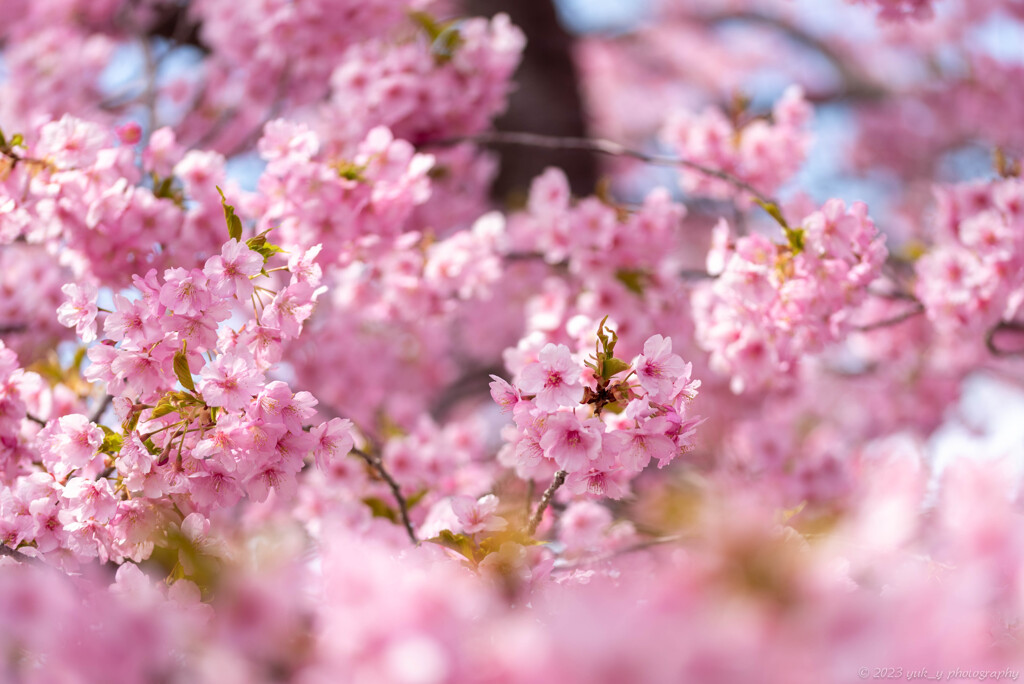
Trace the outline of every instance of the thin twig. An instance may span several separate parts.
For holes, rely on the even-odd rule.
[[[842,83],[842,88],[838,93],[830,95],[808,93],[808,99],[812,101],[826,101],[838,98],[846,98],[868,100],[876,100],[886,95],[886,88],[850,66],[846,56],[834,48],[835,41],[826,40],[780,18],[756,12],[745,12],[741,11],[722,14],[710,14],[699,18],[709,24],[719,24],[733,22],[756,24],[775,30],[795,43],[816,52],[829,62],[836,71]]]
[[[25,418],[42,426],[44,426],[48,423],[46,421],[30,413],[26,413]]]
[[[536,484],[535,479],[531,478],[527,481],[527,485],[525,501],[525,519],[529,520],[531,514],[532,500],[535,492]]]
[[[145,87],[142,98],[148,119],[148,130],[151,134],[158,126],[157,103],[157,64],[149,36],[141,36],[140,40],[144,59],[145,77]]]
[[[230,158],[245,151],[257,143],[262,136],[265,128],[268,123],[278,117],[284,105],[291,68],[291,64],[286,62],[277,81],[275,94],[267,111],[261,121],[254,126],[249,133],[230,150],[225,153],[225,157]]]
[[[90,422],[95,423],[99,421],[103,414],[110,405],[113,399],[113,395],[106,394],[103,399],[98,405],[90,417]]]
[[[400,491],[400,487],[384,466],[380,458],[369,454],[355,447],[352,452],[359,456],[387,483],[398,506],[403,524],[411,541],[418,546],[419,541],[416,535],[409,516],[407,501]]]
[[[894,316],[867,324],[855,327],[854,329],[861,332],[865,332],[887,327],[901,323],[909,319],[924,313],[925,309],[922,303],[918,303],[908,310]]]
[[[684,539],[684,535],[671,535],[640,541],[620,549],[580,559],[575,561],[562,564],[556,564],[553,571],[566,571],[609,560],[616,557],[662,545],[674,543]]]
[[[918,299],[911,293],[900,291],[884,291],[868,288],[868,294],[882,298],[920,303]]]
[[[987,348],[992,355],[998,357],[1008,357],[1024,355],[1024,348],[1017,350],[1000,349],[995,342],[995,337],[997,333],[1003,331],[1024,332],[1024,323],[1012,321],[1003,321],[992,327],[986,334],[985,343]]]
[[[430,415],[438,422],[442,422],[459,402],[475,396],[486,396],[488,392],[488,383],[491,375],[501,374],[504,370],[499,366],[479,366],[469,369],[441,390],[429,410]]]
[[[553,496],[558,489],[565,481],[568,472],[564,470],[558,470],[551,483],[542,496],[537,508],[533,515],[530,519],[527,528],[527,533],[532,536],[535,532],[540,523],[544,513],[550,503]]]
[[[717,278],[718,276],[699,269],[685,269],[679,272],[680,277],[685,280],[712,280]]]
[[[465,143],[509,145],[551,149],[575,149],[603,154],[610,156],[631,158],[654,166],[683,167],[726,182],[748,193],[765,204],[778,205],[777,201],[762,193],[746,182],[727,172],[682,158],[651,154],[630,148],[616,142],[602,139],[555,136],[525,132],[501,131],[491,131],[475,135],[427,142],[423,146],[449,146]]]
[[[0,325],[0,335],[12,334],[26,332],[28,328],[28,326],[24,324],[10,324],[6,325]]]
[[[18,561],[28,564],[39,565],[43,562],[38,558],[26,555],[18,549],[14,549],[4,544],[0,543],[0,556],[5,556],[13,558]]]

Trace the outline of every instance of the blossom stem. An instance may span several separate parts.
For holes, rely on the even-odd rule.
[[[555,493],[564,483],[568,472],[564,470],[558,470],[551,483],[543,494],[536,510],[530,519],[526,530],[528,534],[532,536],[535,532],[540,523],[544,513]]]
[[[401,518],[408,535],[413,544],[418,545],[419,541],[417,537],[409,516],[407,501],[402,494],[398,484],[386,469],[378,456],[373,456],[357,448],[353,448],[352,452],[359,456],[387,483],[398,506]]]
[[[530,519],[532,504],[532,500],[535,492],[536,482],[532,477],[527,482],[527,487],[525,503],[525,515],[524,519],[528,521]]]

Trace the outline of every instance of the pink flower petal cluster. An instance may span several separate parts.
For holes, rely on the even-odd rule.
[[[759,118],[738,125],[717,108],[711,107],[698,114],[683,111],[672,114],[659,136],[683,159],[724,171],[749,184],[763,194],[771,195],[797,172],[806,157],[811,140],[806,127],[812,116],[812,110],[799,86],[791,86],[774,105],[770,122]],[[687,193],[723,198],[743,197],[743,192],[731,184],[703,173],[684,168],[681,172],[680,185]]]
[[[920,21],[932,19],[934,15],[932,4],[933,0],[852,0],[861,4],[871,4],[876,5],[879,19],[891,22],[897,22],[910,19]]]
[[[477,499],[467,496],[459,496],[451,498],[451,506],[463,533],[476,534],[482,532],[491,532],[503,530],[507,527],[507,521],[502,517],[495,515],[500,502],[496,496],[491,493]]]
[[[807,216],[798,228],[802,247],[776,244],[758,233],[733,239],[724,220],[717,227],[716,249],[707,258],[716,280],[696,290],[692,297],[698,343],[711,353],[711,368],[731,378],[733,392],[755,390],[780,382],[796,373],[803,356],[821,351],[825,345],[842,338],[848,330],[851,311],[866,299],[868,285],[878,276],[887,254],[884,237],[878,232],[863,203],[855,203],[848,209],[841,200],[829,200],[822,209]]]
[[[414,143],[475,134],[485,129],[492,119],[504,110],[512,75],[518,65],[525,40],[521,31],[510,23],[507,15],[499,14],[492,19],[474,18],[461,21],[448,30],[457,32],[458,39],[449,55],[436,52],[441,46],[423,37],[408,42],[368,41],[352,47],[344,56],[331,76],[331,99],[323,112],[327,141],[335,154],[351,150],[374,126],[387,126],[398,137]]]
[[[386,127],[370,129],[349,159],[313,159],[313,153],[318,146],[309,131],[301,128],[287,129],[280,123],[270,122],[260,145],[269,162],[259,181],[259,190],[264,199],[258,230],[274,229],[276,239],[284,245],[305,249],[321,243],[323,250],[321,258],[325,263],[333,263],[341,257],[350,261],[358,244],[395,240],[414,209],[429,199],[431,186],[428,174],[434,161],[431,155],[417,153],[409,143],[396,139]],[[276,151],[283,146],[292,150],[285,156]]]
[[[645,343],[644,352],[625,370],[612,377],[625,378],[636,373],[639,381],[624,386],[621,413],[601,412],[585,400],[581,380],[585,375],[592,391],[593,372],[575,360],[565,345],[546,344],[534,359],[523,367],[513,385],[497,377],[491,385],[493,399],[506,410],[511,409],[514,425],[505,429],[506,444],[498,459],[524,479],[546,479],[557,470],[567,471],[566,487],[571,493],[583,496],[620,498],[628,492],[629,481],[646,468],[653,458],[662,468],[691,447],[693,431],[700,419],[689,414],[688,404],[696,395],[700,382],[690,379],[692,366],[671,352],[671,340],[656,334]]]
[[[597,197],[588,197],[573,203],[566,174],[560,169],[547,168],[531,185],[526,211],[512,215],[509,220],[507,251],[516,254],[540,253],[551,264],[567,259],[570,272],[597,284],[630,273],[640,273],[655,282],[677,278],[680,266],[676,256],[678,235],[676,228],[686,214],[685,207],[675,202],[664,188],[654,188],[636,211],[626,212]]]
[[[0,175],[0,245],[20,239],[46,246],[53,251],[67,250],[79,280],[122,286],[144,264],[154,267],[194,265],[197,255],[206,255],[220,247],[215,228],[223,223],[219,198],[213,186],[224,183],[223,159],[219,154],[192,151],[172,167],[168,161],[157,165],[167,174],[144,181],[132,146],[118,145],[111,129],[67,115],[42,125],[37,134],[27,134],[20,153],[33,160]],[[174,137],[170,131],[154,138],[154,144],[160,143],[159,137]]]
[[[1006,179],[984,183],[971,183],[941,188],[937,191],[940,209],[936,223],[939,234],[936,246],[916,262],[917,279],[915,293],[924,306],[929,319],[946,336],[983,335],[1000,321],[1012,319],[1019,311],[1024,299],[1024,183],[1019,179]]]

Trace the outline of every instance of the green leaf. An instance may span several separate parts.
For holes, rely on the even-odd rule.
[[[608,380],[613,376],[630,368],[630,364],[618,358],[611,357],[605,359],[603,364],[602,375],[603,379]]]
[[[407,509],[411,509],[417,504],[428,494],[429,490],[427,489],[422,489],[406,499],[406,503]]]
[[[240,218],[236,215],[234,206],[227,204],[225,195],[218,185],[216,188],[222,199],[222,205],[230,238],[241,241],[242,235],[242,224]]]
[[[504,543],[510,542],[524,546],[528,546],[539,545],[543,543],[531,537],[521,530],[513,529],[507,529],[496,533],[482,540],[479,547],[481,555],[481,558],[498,551]]]
[[[267,241],[266,237],[274,228],[270,228],[251,238],[246,241],[246,246],[250,249],[260,254],[264,257],[264,263],[275,254],[284,253],[284,249]]]
[[[397,524],[399,519],[398,513],[382,500],[376,497],[366,497],[361,500],[371,509],[373,517],[389,519],[388,520]]]
[[[431,51],[434,56],[435,62],[439,64],[444,64],[452,59],[456,51],[463,43],[462,37],[458,29],[454,26],[447,26],[432,43],[431,47]]]
[[[25,142],[23,137],[21,133],[13,135],[10,141],[10,147],[15,147],[20,146]]]
[[[422,11],[413,11],[409,13],[410,18],[421,28],[426,32],[432,41],[437,39],[441,34],[443,27],[440,23],[435,20],[433,16],[426,12]]]
[[[106,434],[100,447],[100,452],[112,455],[117,454],[121,449],[123,442],[123,435],[116,433],[110,432]]]
[[[365,182],[367,179],[364,174],[368,166],[364,164],[356,164],[352,162],[338,161],[333,165],[340,177],[352,181]]]
[[[178,407],[168,395],[161,398],[152,410],[151,419],[155,419],[178,411]]]
[[[171,198],[172,194],[173,176],[164,178],[155,189],[154,195],[158,198]]]
[[[196,390],[188,363],[187,354],[187,341],[183,340],[182,349],[174,354],[173,361],[173,369],[176,376],[181,385],[187,389],[194,392]]]
[[[785,235],[789,245],[794,254],[800,254],[804,249],[804,236],[805,232],[802,228],[794,229],[787,228],[785,231]]]
[[[463,534],[455,534],[446,529],[441,531],[438,536],[425,540],[425,541],[439,545],[452,550],[458,553],[472,562],[476,562],[475,546],[471,539]]]
[[[645,289],[645,282],[649,276],[645,271],[638,269],[621,269],[616,272],[616,279],[620,281],[626,288],[635,294],[643,296]]]
[[[437,64],[442,64],[448,61],[453,57],[455,52],[464,42],[458,29],[456,21],[440,22],[427,12],[419,11],[414,11],[409,13],[410,18],[426,33],[431,42],[431,51]]]
[[[265,262],[271,258],[274,254],[285,253],[284,249],[276,245],[263,240],[262,242],[253,245],[249,245],[249,248],[263,256]]]
[[[779,207],[773,202],[767,202],[759,198],[755,198],[755,202],[760,206],[785,229],[788,229],[789,227]]]
[[[127,433],[133,432],[136,428],[140,419],[141,411],[133,409],[122,424],[123,430]]]
[[[69,368],[79,369],[86,355],[88,348],[87,346],[80,346],[76,351]]]

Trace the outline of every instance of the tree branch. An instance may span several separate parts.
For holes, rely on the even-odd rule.
[[[564,470],[559,470],[556,473],[550,485],[544,492],[536,510],[530,519],[526,531],[531,536],[534,534],[541,521],[543,515],[556,491],[564,484],[568,472]]]
[[[42,426],[44,426],[48,423],[46,421],[30,413],[26,413],[25,418]]]
[[[862,332],[866,332],[898,324],[925,312],[925,306],[917,301],[915,305],[908,310],[894,316],[867,324],[855,327],[854,330]]]
[[[144,58],[145,86],[142,99],[148,120],[148,132],[151,133],[157,129],[159,125],[157,111],[157,63],[153,51],[153,47],[148,36],[143,35],[139,38]]]
[[[399,508],[400,515],[404,526],[410,539],[417,546],[419,542],[409,516],[407,501],[401,492],[399,485],[385,468],[380,458],[369,454],[357,448],[353,448],[353,452],[363,459],[388,485]]]
[[[1010,357],[1024,355],[1024,348],[1014,350],[1004,349],[997,346],[995,340],[996,335],[1000,332],[1024,332],[1024,322],[1010,321],[1001,321],[987,332],[985,339],[985,343],[987,348],[992,355],[998,357]]]
[[[0,556],[5,556],[10,557],[20,562],[28,564],[37,565],[43,564],[41,560],[35,557],[26,555],[18,549],[14,549],[4,544],[0,543]]]
[[[808,93],[807,97],[809,101],[817,103],[841,99],[878,100],[888,94],[886,89],[850,66],[847,58],[834,48],[828,41],[778,17],[751,11],[745,12],[741,11],[722,14],[713,14],[702,16],[700,20],[711,25],[736,22],[760,25],[776,31],[795,43],[816,52],[829,62],[836,71],[842,83],[841,89],[836,93]]]
[[[618,556],[645,550],[659,546],[678,542],[684,539],[684,535],[670,535],[636,542],[628,546],[610,552],[583,558],[573,562],[568,562],[554,567],[553,571],[563,572],[610,560]]]
[[[102,415],[110,405],[113,399],[113,396],[106,393],[104,397],[94,410],[89,419],[91,423],[96,423],[101,419]]]
[[[728,183],[766,204],[778,204],[776,200],[760,192],[748,183],[729,173],[682,158],[651,154],[630,148],[616,142],[602,139],[552,136],[525,132],[497,131],[489,131],[477,135],[431,141],[422,144],[421,147],[438,146],[451,146],[467,142],[484,145],[510,145],[550,149],[573,149],[593,152],[609,156],[631,158],[654,166],[683,167]]]
[[[527,40],[508,100],[507,110],[493,122],[496,130],[523,130],[555,136],[587,137],[588,133],[586,106],[580,89],[581,78],[574,56],[575,36],[566,31],[559,20],[555,0],[460,0],[466,16],[492,16],[500,12],[508,15],[512,23],[523,31]],[[492,198],[500,203],[515,199],[527,190],[531,181],[547,167],[556,167],[564,170],[574,195],[583,196],[591,193],[598,182],[599,171],[596,154],[581,154],[555,148],[542,151],[507,149],[501,151],[498,172],[492,187]]]

